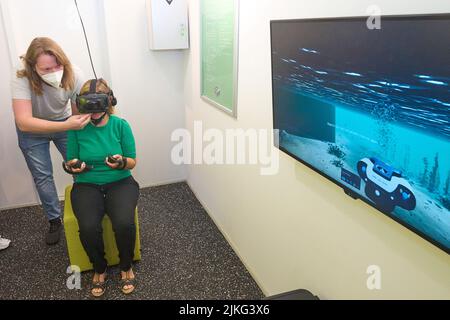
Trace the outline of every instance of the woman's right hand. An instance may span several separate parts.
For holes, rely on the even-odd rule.
[[[67,130],[80,130],[84,128],[90,121],[91,114],[83,114],[81,115],[74,115],[70,117],[65,121],[67,124]]]
[[[86,163],[84,162],[83,161],[80,168],[74,168],[73,165],[75,165],[77,163],[78,159],[73,159],[66,162],[66,167],[69,167],[72,172],[76,174],[76,173],[80,173],[83,172],[86,167]]]

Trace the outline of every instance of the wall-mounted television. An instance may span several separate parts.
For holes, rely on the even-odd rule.
[[[274,128],[279,130],[277,147],[340,186],[352,197],[359,198],[450,254],[450,14],[429,15],[381,16],[378,27],[373,28],[366,17],[283,20],[271,21],[273,117]]]

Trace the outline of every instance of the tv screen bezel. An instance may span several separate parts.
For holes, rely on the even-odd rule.
[[[366,198],[353,191],[341,182],[333,178],[309,163],[290,152],[275,142],[275,147],[282,151],[325,178],[342,188],[347,195],[356,200],[361,200],[374,209],[395,221],[406,228],[445,252],[450,256],[450,248],[448,248],[425,233],[408,224],[404,221],[387,212],[385,212],[377,208]],[[274,64],[273,45],[273,24],[282,23],[315,22],[342,22],[367,21],[369,17],[367,16],[351,16],[349,17],[333,17],[290,19],[282,19],[270,20],[270,37],[271,59],[271,68],[272,100],[272,115],[273,129],[277,129],[275,126],[275,119],[274,115],[275,111],[274,90],[274,79],[273,68]],[[432,20],[439,19],[446,19],[450,20],[450,13],[435,13],[431,14],[419,14],[397,15],[383,15],[379,16],[381,20],[411,20],[409,21],[428,19]]]

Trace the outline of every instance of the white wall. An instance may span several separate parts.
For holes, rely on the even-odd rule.
[[[87,33],[97,75],[106,79],[112,86],[118,101],[118,114],[128,120],[132,126],[137,141],[138,165],[133,174],[143,187],[185,179],[185,167],[172,165],[170,161],[170,132],[175,129],[184,126],[183,79],[185,63],[183,51],[153,53],[148,50],[145,0],[125,1],[77,0]],[[0,0],[2,15],[0,35],[0,95],[0,160],[8,169],[0,172],[0,209],[35,204],[39,201],[32,180],[18,146],[14,125],[9,85],[11,66],[18,63],[17,57],[25,52],[32,39],[37,36],[49,36],[58,42],[74,64],[80,67],[88,79],[93,77],[85,42],[79,20],[73,0],[44,0],[40,1],[26,0]],[[54,173],[59,195],[63,196],[64,186],[71,183],[71,178],[60,169],[61,156],[52,145],[51,151],[53,160]]]
[[[136,177],[142,186],[147,186],[185,180],[186,167],[173,165],[170,158],[170,152],[173,145],[170,140],[170,136],[173,130],[184,126],[185,113],[184,108],[184,87],[185,59],[186,51],[179,50],[171,51],[149,51],[146,16],[145,11],[145,0],[116,0],[112,1],[104,1],[106,24],[106,30],[110,60],[110,66],[115,95],[118,97],[121,114],[131,123],[136,139],[138,155],[138,165],[135,170]]]
[[[31,185],[32,181],[31,175],[27,171],[25,162],[18,147],[10,101],[10,89],[9,85],[11,70],[11,62],[6,35],[5,25],[3,19],[0,24],[0,116],[0,162],[8,166],[8,170],[0,170],[0,208],[9,203],[32,203],[37,201],[36,195]],[[6,9],[1,1],[2,9]]]
[[[0,86],[3,93],[0,98],[4,116],[0,120],[0,135],[2,139],[0,147],[4,151],[3,156],[8,170],[3,172],[0,181],[0,189],[4,190],[0,195],[0,209],[35,204],[39,201],[33,182],[17,143],[13,114],[11,105],[10,80],[13,68],[21,66],[18,56],[24,54],[33,38],[40,36],[48,36],[58,42],[73,63],[82,69],[87,77],[93,77],[80,24],[73,1],[69,0],[51,0],[41,1],[19,0],[12,1],[6,0],[1,0],[2,18],[2,24],[5,30],[0,35],[1,39],[9,44],[4,50],[9,49],[9,58],[4,51],[0,56],[2,67]],[[102,74],[108,74],[108,63],[104,56],[105,40],[101,28],[104,23],[99,17],[100,1],[82,0],[78,2],[84,18],[85,27],[88,29],[93,57],[97,73]],[[71,178],[60,169],[62,158],[56,149],[52,144],[51,149],[55,180],[59,194],[63,195],[64,186],[71,183]]]
[[[346,196],[340,188],[282,152],[280,162],[280,173],[274,176],[260,176],[258,166],[217,166],[193,165],[188,168],[188,183],[248,268],[265,293],[269,295],[298,288],[307,288],[324,299],[384,299],[399,298],[450,299],[450,258],[447,254],[361,201],[355,201]],[[272,128],[270,41],[269,20],[277,19],[366,15],[366,9],[374,2],[357,0],[336,1],[320,0],[240,0],[240,25],[238,121],[200,100],[199,29],[199,0],[190,0],[191,47],[186,78],[186,125],[192,132],[194,120],[202,120],[204,128]],[[441,0],[419,1],[404,0],[395,1],[381,0],[377,2],[384,14],[440,13],[450,11],[450,2]],[[379,265],[382,272],[382,290],[369,291],[366,286],[368,265]]]

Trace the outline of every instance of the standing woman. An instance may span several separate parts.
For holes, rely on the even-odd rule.
[[[12,101],[19,145],[32,176],[46,215],[51,226],[46,236],[46,243],[50,245],[55,244],[59,241],[62,227],[61,218],[61,210],[52,170],[52,164],[49,150],[50,140],[54,143],[65,160],[67,139],[67,130],[78,130],[84,128],[90,121],[89,115],[71,115],[76,113],[76,95],[80,90],[84,80],[79,70],[74,68],[60,46],[54,40],[44,37],[34,38],[29,46],[26,55],[21,57],[25,68],[16,72],[11,81]]]

